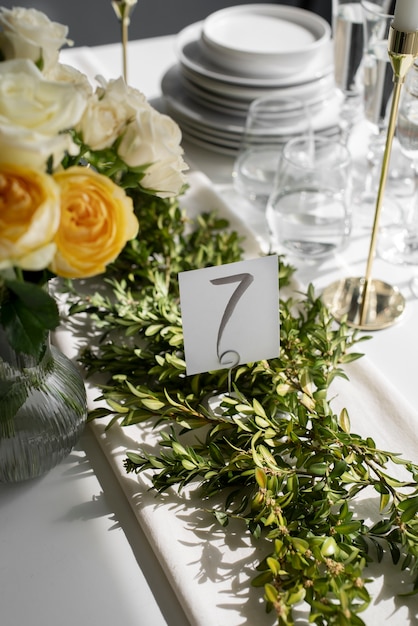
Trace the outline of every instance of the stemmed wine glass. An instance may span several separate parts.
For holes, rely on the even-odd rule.
[[[401,264],[418,264],[418,203],[417,192],[418,170],[418,62],[417,60],[407,75],[401,96],[398,114],[396,136],[403,153],[413,161],[415,176],[415,194],[412,200],[406,208],[403,224],[390,225],[381,231],[378,246],[378,253],[380,257],[392,263]]]

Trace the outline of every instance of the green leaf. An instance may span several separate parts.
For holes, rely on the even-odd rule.
[[[279,574],[281,568],[279,563],[276,558],[271,557],[267,557],[267,565],[275,577]]]
[[[338,550],[338,547],[334,538],[332,537],[327,537],[324,541],[321,547],[321,554],[326,557],[334,556]]]
[[[418,503],[416,499],[413,499],[410,503],[409,501],[409,506],[405,507],[402,514],[401,515],[401,522],[406,523],[410,521],[416,517],[418,512]]]
[[[266,597],[268,601],[273,603],[277,601],[278,595],[278,591],[272,584],[268,583],[265,586],[265,591]]]
[[[156,398],[150,398],[143,398],[141,401],[144,406],[151,411],[156,412],[157,412],[165,406],[165,403],[160,401]]]
[[[214,515],[217,520],[220,524],[220,525],[224,527],[228,525],[229,520],[228,516],[225,512],[221,511],[214,511]]]
[[[353,521],[340,524],[335,527],[337,532],[340,534],[345,535],[351,534],[356,532],[357,531],[361,528],[361,522],[359,521],[354,521],[353,519]]]
[[[39,358],[48,330],[54,330],[59,324],[59,314],[57,305],[54,299],[40,286],[32,283],[15,280],[5,280],[5,285],[9,291],[8,296],[2,303],[0,310],[0,323],[3,327],[10,343],[14,350],[34,356]]]
[[[350,433],[351,426],[348,412],[346,408],[342,408],[339,418],[339,423],[341,427],[347,434]]]
[[[264,587],[265,584],[271,582],[273,578],[272,572],[270,570],[268,571],[262,572],[262,573],[254,577],[251,582],[251,585],[255,587]]]
[[[255,467],[255,477],[258,485],[263,489],[265,489],[267,485],[267,477],[263,469],[259,467]]]
[[[23,405],[27,397],[27,387],[23,380],[6,380],[0,379],[0,404],[1,408],[0,415],[0,419],[7,420],[11,418],[19,407]]]

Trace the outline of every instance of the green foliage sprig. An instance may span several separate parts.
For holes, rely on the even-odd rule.
[[[225,529],[231,519],[242,520],[243,531],[266,540],[266,555],[253,580],[253,585],[263,588],[267,611],[275,610],[278,626],[294,625],[294,609],[304,601],[310,610],[309,622],[321,625],[355,626],[365,624],[359,615],[370,603],[366,565],[373,559],[381,560],[385,552],[412,575],[410,594],[417,592],[418,520],[418,466],[390,452],[379,450],[371,437],[365,439],[351,432],[347,410],[334,414],[329,389],[334,377],[345,376],[344,365],[362,356],[351,348],[364,338],[343,323],[337,326],[311,286],[304,297],[281,299],[281,358],[238,366],[229,373],[223,370],[186,377],[177,281],[178,271],[240,260],[242,252],[238,235],[226,229],[226,222],[213,214],[198,217],[192,228],[176,201],[149,199],[137,194],[135,201],[142,229],[138,240],[130,244],[106,276],[111,295],[77,296],[71,313],[87,312],[96,331],[102,333],[102,343],[81,355],[88,373],[106,373],[110,381],[101,390],[108,407],[92,411],[91,419],[108,416],[126,426],[149,420],[168,425],[160,434],[160,452],[127,451],[126,472],[153,471],[153,486],[158,492],[190,485],[208,509],[211,497],[224,493],[224,507],[213,506],[213,516]],[[367,490],[376,496],[375,520],[367,521],[356,515],[356,500]],[[294,270],[280,259],[280,280],[283,285],[289,282]],[[390,472],[394,465],[402,467],[406,480],[396,479]],[[220,406],[214,411],[209,399],[218,397]],[[191,444],[190,432],[197,433]]]

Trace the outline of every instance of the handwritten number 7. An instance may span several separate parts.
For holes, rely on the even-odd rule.
[[[218,331],[217,344],[217,355],[220,362],[222,362],[222,357],[225,356],[226,352],[220,354],[220,346],[224,330],[229,320],[233,314],[240,299],[251,284],[254,279],[253,275],[246,273],[232,275],[210,280],[213,285],[222,285],[234,283],[238,283],[228,302],[223,314]],[[232,351],[237,355],[239,361],[239,355],[236,351]]]

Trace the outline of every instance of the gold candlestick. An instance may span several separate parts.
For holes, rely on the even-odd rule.
[[[398,289],[382,281],[372,279],[372,268],[375,255],[379,223],[393,140],[395,132],[401,89],[407,74],[418,54],[418,31],[410,32],[399,31],[391,25],[388,42],[388,54],[392,66],[394,86],[385,147],[379,184],[369,252],[366,269],[365,276],[360,278],[348,278],[337,281],[325,289],[322,295],[322,299],[333,315],[339,322],[345,317],[348,324],[362,330],[377,330],[390,326],[403,312],[405,305],[405,301]]]
[[[121,24],[121,38],[122,44],[123,66],[123,76],[126,83],[128,82],[127,69],[127,56],[128,34],[128,29],[130,22],[130,16],[133,9],[137,2],[137,0],[112,0],[112,6]]]

